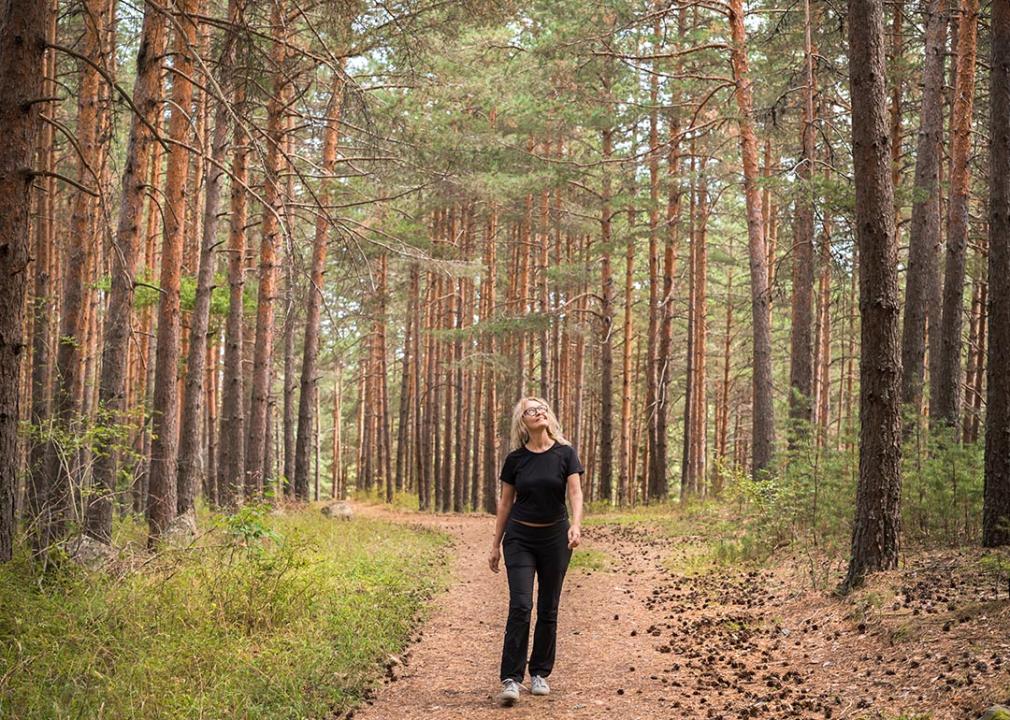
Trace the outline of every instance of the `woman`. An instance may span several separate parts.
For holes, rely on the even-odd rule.
[[[502,685],[497,701],[505,707],[516,703],[526,667],[534,576],[538,576],[537,618],[529,667],[532,695],[549,694],[547,681],[555,660],[557,615],[562,583],[574,548],[579,545],[582,514],[582,496],[580,474],[585,472],[574,448],[562,434],[558,420],[542,398],[528,397],[520,400],[514,407],[510,434],[512,450],[505,459],[500,475],[502,483],[489,562],[492,572],[499,572],[500,544],[504,552],[510,598],[500,670]],[[572,519],[569,523],[565,499],[566,490],[572,509]]]

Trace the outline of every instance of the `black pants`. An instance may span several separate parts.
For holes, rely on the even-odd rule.
[[[533,527],[516,522],[509,518],[503,538],[503,552],[510,592],[509,612],[505,632],[500,672],[500,680],[511,678],[519,682],[523,680],[526,663],[535,573],[538,580],[537,613],[532,652],[529,658],[529,674],[548,677],[554,664],[556,647],[557,613],[563,581],[572,553],[568,546],[567,532],[570,526],[567,518],[547,527]]]

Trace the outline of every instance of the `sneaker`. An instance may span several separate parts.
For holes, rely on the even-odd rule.
[[[534,674],[531,679],[531,693],[534,695],[547,695],[551,691],[545,678]]]
[[[507,679],[502,682],[502,688],[498,696],[498,704],[504,707],[509,707],[515,704],[519,698],[519,694],[520,684],[516,681],[512,679]]]

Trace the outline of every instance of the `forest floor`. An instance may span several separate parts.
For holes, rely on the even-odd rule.
[[[1010,607],[1006,590],[978,570],[973,550],[908,553],[901,569],[873,576],[865,587],[840,600],[825,590],[812,589],[808,571],[796,558],[782,558],[758,568],[711,566],[699,572],[689,562],[707,538],[642,523],[586,524],[578,553],[605,558],[604,564],[572,562],[560,602],[557,659],[548,696],[532,697],[527,676],[519,703],[511,708],[497,708],[498,668],[508,597],[506,573],[492,574],[486,561],[494,520],[487,515],[432,515],[356,503],[358,514],[438,528],[452,535],[453,580],[403,655],[388,662],[385,680],[352,715],[355,720],[474,720],[480,718],[612,718],[616,720],[770,718],[915,718],[975,720],[989,706],[1010,697]]]

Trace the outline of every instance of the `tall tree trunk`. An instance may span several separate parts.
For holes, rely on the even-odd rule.
[[[789,441],[791,445],[807,434],[812,417],[813,377],[813,347],[811,331],[813,323],[814,259],[813,253],[814,227],[814,208],[813,167],[815,151],[815,124],[814,95],[815,91],[814,52],[811,36],[810,0],[804,0],[804,85],[803,126],[801,142],[801,160],[797,169],[800,193],[796,202],[795,235],[796,240],[793,250],[790,354],[790,419],[792,423]]]
[[[768,256],[762,229],[762,203],[758,184],[758,159],[753,117],[753,101],[747,53],[742,0],[730,0],[729,13],[732,36],[732,61],[740,119],[739,136],[743,163],[750,263],[753,346],[752,473],[757,478],[771,463],[774,441],[774,414],[772,390],[771,335],[768,283]]]
[[[205,365],[207,361],[208,329],[216,259],[214,251],[218,244],[217,236],[220,196],[231,123],[230,97],[218,99],[215,114],[215,125],[211,151],[212,160],[207,181],[203,218],[197,284],[194,308],[192,313],[179,450],[177,511],[181,514],[192,509],[197,489],[206,482],[206,476],[211,470],[210,449],[206,466],[201,455],[201,431],[204,412],[205,392]],[[220,84],[229,95],[234,89],[235,48],[238,40],[236,30],[233,25],[226,33],[219,63]],[[238,0],[230,0],[229,19],[238,18]],[[216,430],[209,426],[208,432],[212,433]]]
[[[140,229],[154,137],[151,132],[159,107],[161,92],[161,72],[167,34],[165,15],[148,4],[145,8],[133,93],[133,104],[143,115],[131,114],[129,143],[123,175],[120,205],[112,256],[111,286],[105,315],[99,401],[106,423],[120,425],[126,421],[122,416],[126,408],[126,369],[130,336],[135,278],[140,247]],[[96,456],[93,474],[96,492],[89,505],[87,515],[87,530],[90,535],[107,543],[111,538],[113,497],[120,453],[117,446],[123,441],[101,432],[96,438],[95,452]]]
[[[424,437],[422,420],[426,405],[423,401],[425,388],[422,378],[422,364],[426,361],[421,352],[422,343],[421,336],[422,326],[426,317],[420,291],[420,269],[417,263],[411,265],[411,296],[417,298],[417,302],[412,306],[413,320],[415,331],[413,337],[413,354],[414,358],[413,373],[413,384],[414,388],[413,403],[414,424],[412,428],[413,434],[411,445],[415,481],[417,486],[419,510],[427,510],[429,501],[427,490],[424,455],[422,446]],[[426,351],[430,335],[424,339]]]
[[[613,321],[613,278],[611,266],[612,218],[611,204],[612,190],[610,163],[612,152],[614,128],[608,127],[602,131],[602,176],[600,222],[601,254],[601,315],[602,321],[600,345],[601,401],[599,493],[608,503],[612,502],[613,486]],[[609,103],[611,96],[611,82],[609,64],[604,74],[604,99]]]
[[[79,433],[84,389],[84,355],[87,340],[85,306],[89,251],[99,244],[95,234],[96,199],[91,192],[78,191],[74,196],[69,234],[75,241],[68,244],[63,273],[63,290],[53,393],[53,414],[56,427],[62,432]],[[102,28],[95,24],[106,17],[106,0],[92,0],[83,4],[84,41],[82,54],[89,62],[82,61],[78,91],[78,118],[76,135],[79,155],[77,181],[82,187],[98,187],[100,180],[98,134],[102,125],[101,114],[105,111],[99,100],[100,74],[98,68],[103,66]],[[46,473],[50,482],[41,523],[40,546],[46,547],[62,538],[67,528],[67,518],[70,508],[75,460],[53,438],[47,448]]]
[[[645,410],[647,419],[648,460],[646,464],[646,503],[651,501],[660,484],[656,476],[657,467],[654,457],[657,445],[658,421],[657,375],[659,368],[658,346],[661,308],[660,302],[659,254],[660,191],[659,168],[660,155],[659,136],[659,61],[653,61],[653,71],[650,75],[649,142],[648,160],[649,178],[649,234],[648,257],[649,283],[649,305],[647,339],[646,382]],[[657,11],[652,28],[652,47],[659,48],[661,41],[661,16]],[[655,2],[655,9],[659,9],[661,3]]]
[[[831,287],[832,266],[831,245],[832,219],[826,212],[822,222],[823,226],[820,249],[820,267],[818,283],[818,300],[816,333],[815,391],[814,396],[816,402],[814,413],[817,430],[817,446],[822,447],[826,444],[829,422],[830,397],[831,383],[830,377],[831,359]]]
[[[940,362],[940,375],[931,386],[931,391],[938,395],[937,414],[931,421],[947,426],[957,435],[959,414],[962,394],[961,359],[965,263],[968,229],[968,210],[970,175],[968,164],[970,154],[972,113],[975,85],[976,41],[979,5],[977,0],[961,0],[958,39],[956,94],[951,119],[951,171],[948,216],[947,251],[944,281],[943,308],[941,326],[943,352]]]
[[[987,396],[985,428],[985,469],[982,538],[982,546],[992,547],[1010,544],[1010,370],[1006,348],[1010,342],[1010,0],[992,0],[990,97],[989,232],[988,276],[990,281],[988,318],[989,336],[987,372]]]
[[[632,397],[632,388],[633,380],[637,375],[632,367],[633,334],[633,285],[635,249],[635,232],[628,232],[625,249],[624,305],[623,320],[621,434],[618,499],[619,506],[624,507],[632,503],[634,471],[633,470],[632,417],[633,412]],[[629,226],[632,226],[632,212],[629,211]],[[637,154],[633,147],[632,154]]]
[[[207,184],[202,227],[202,236],[195,300],[191,318],[186,378],[180,437],[177,510],[181,514],[193,509],[196,493],[203,483],[206,470],[201,452],[205,394],[205,366],[207,357],[208,331],[216,261],[218,211],[224,163],[231,126],[226,101],[220,101],[215,116],[215,128],[211,152],[212,160]],[[233,61],[231,54],[234,39],[230,32],[222,56],[222,65],[227,73]]]
[[[969,356],[969,376],[966,387],[971,396],[967,400],[964,414],[963,437],[965,443],[972,444],[977,440],[982,405],[981,401],[984,390],[983,384],[985,369],[987,306],[988,283],[984,278],[976,278],[975,282],[977,298],[973,312],[973,332],[969,344],[971,350]]]
[[[228,256],[229,309],[226,321],[222,382],[222,402],[219,434],[218,491],[220,504],[226,508],[234,508],[240,499],[243,473],[245,429],[243,356],[244,312],[243,296],[244,292],[247,211],[247,191],[244,185],[248,176],[248,138],[241,126],[235,125],[231,171],[232,179],[230,201]],[[238,108],[243,105],[244,91],[241,85],[236,90]],[[233,16],[236,23],[242,20],[238,12]]]
[[[901,448],[899,381],[901,372],[898,337],[899,304],[892,179],[887,124],[882,0],[849,0],[850,94],[852,101],[852,137],[856,199],[856,226],[859,257],[860,311],[861,319],[859,479],[849,567],[841,588],[846,591],[861,585],[867,573],[897,566],[900,522]]]
[[[292,237],[286,237],[284,266],[285,274],[283,321],[283,400],[282,419],[283,465],[281,494],[286,497],[295,498],[295,449],[296,437],[294,401],[298,382],[295,371],[295,337],[296,321],[294,296],[296,283],[295,265],[297,258]],[[286,221],[292,228],[293,214],[290,210],[290,204],[286,203],[285,210]],[[289,189],[288,198],[292,197]]]
[[[697,316],[696,310],[697,234],[696,228],[697,218],[697,202],[696,143],[692,141],[690,148],[688,237],[690,244],[688,255],[688,286],[686,356],[685,363],[685,382],[681,460],[680,502],[684,504],[694,491],[692,485],[692,435],[694,431],[693,417],[695,385],[695,372],[694,365],[696,358],[694,347],[696,336],[695,324]]]
[[[902,401],[917,418],[922,404],[925,363],[927,316],[939,315],[940,308],[931,305],[928,290],[935,277],[936,246],[939,233],[936,210],[939,192],[938,179],[938,157],[943,135],[943,91],[947,33],[946,0],[928,0],[925,30],[925,55],[923,69],[923,89],[914,175],[914,190],[909,242],[909,256],[905,290],[905,312],[902,331]],[[935,323],[933,332],[939,332],[939,323]],[[912,429],[906,426],[906,433]]]
[[[43,124],[38,146],[41,153],[41,171],[50,174],[41,179],[41,190],[38,203],[38,221],[35,238],[34,299],[35,324],[32,337],[32,401],[30,419],[31,427],[40,429],[51,420],[50,381],[52,363],[52,326],[58,290],[53,271],[59,256],[55,241],[56,179],[51,175],[55,170],[54,124],[48,122]],[[25,510],[28,522],[37,527],[44,504],[48,485],[45,463],[47,443],[36,441],[31,446],[27,481]],[[43,94],[47,97],[56,98],[56,50],[51,48],[45,53]],[[46,32],[49,43],[55,44],[57,19],[55,0],[46,0]],[[44,104],[38,102],[37,107],[52,119],[57,100],[51,100]],[[3,77],[17,77],[17,73],[5,72]],[[15,215],[5,211],[2,216],[14,219]],[[5,193],[4,197],[16,197],[11,193]]]
[[[335,374],[336,378],[334,384],[332,418],[333,425],[332,432],[332,460],[331,475],[332,483],[331,494],[332,498],[344,499],[346,495],[342,459],[342,436],[341,429],[342,415],[341,411],[342,401],[342,379],[343,370],[341,365],[338,361]]]
[[[206,372],[207,397],[204,429],[206,458],[206,466],[203,478],[203,491],[206,499],[212,508],[219,508],[220,500],[217,484],[217,474],[218,404],[220,377],[220,348],[221,334],[219,328],[215,328],[212,332],[207,349]]]
[[[313,405],[311,401],[317,384],[320,313],[327,246],[329,239],[329,219],[320,214],[316,220],[305,327],[301,373],[297,433],[294,462],[294,485],[295,497],[300,500],[308,500],[308,431],[312,424]],[[344,64],[342,60],[333,76],[322,151],[322,171],[325,176],[332,175],[336,164],[344,84]],[[330,182],[326,176],[323,182]]]
[[[499,420],[497,390],[498,379],[494,363],[485,363],[483,367],[485,373],[484,416],[486,424],[483,441],[484,445],[484,511],[490,513],[495,512],[498,496],[497,490],[499,463],[504,459],[498,457],[498,426]],[[495,317],[496,298],[498,213],[497,205],[492,201],[489,211],[485,240],[485,276],[481,283],[480,291],[486,308],[486,316],[489,320]],[[488,333],[486,340],[487,357],[495,357],[497,343],[495,333]],[[420,359],[415,349],[415,368],[419,367]],[[415,372],[415,389],[419,392],[418,377]],[[419,341],[415,339],[415,347],[420,348]],[[420,420],[418,415],[415,411],[415,419]]]
[[[704,495],[707,470],[707,371],[706,365],[707,335],[707,227],[709,210],[707,180],[705,173],[706,158],[701,156],[696,190],[697,208],[691,212],[697,216],[692,222],[692,260],[691,264],[692,298],[689,311],[693,319],[690,323],[689,353],[691,357],[688,373],[691,390],[687,400],[688,410],[685,420],[688,427],[686,453],[687,476],[686,489],[688,494],[700,497]]]
[[[713,495],[719,496],[724,485],[727,466],[729,410],[729,402],[731,382],[730,370],[731,364],[731,352],[733,337],[733,314],[735,302],[733,292],[734,271],[732,264],[727,268],[726,285],[726,311],[723,343],[722,374],[719,405],[717,412],[716,453],[717,458],[716,469],[713,480]]]
[[[396,443],[397,451],[395,470],[395,483],[397,491],[403,491],[409,487],[410,462],[409,464],[412,414],[411,400],[416,391],[413,387],[412,379],[413,365],[418,359],[413,355],[416,313],[412,312],[405,319],[405,328],[401,366],[400,403],[398,414],[397,439]],[[408,307],[417,308],[419,303],[416,268],[416,261],[411,263],[408,296]]]
[[[901,149],[902,110],[901,106],[902,94],[902,72],[892,72],[892,84],[890,92],[890,124],[892,185],[895,189],[900,187],[901,165],[900,161]],[[886,62],[893,68],[900,67],[902,61],[904,38],[903,32],[904,16],[904,0],[896,0],[892,5],[891,49]],[[899,208],[895,206],[895,232],[900,233],[898,213]]]
[[[157,347],[155,367],[151,460],[147,512],[151,541],[157,539],[175,517],[177,508],[177,461],[179,422],[178,393],[178,364],[180,349],[180,275],[184,238],[184,225],[189,157],[189,114],[192,107],[194,60],[197,32],[195,17],[200,11],[200,0],[179,0],[178,5],[180,11],[174,36],[173,50],[172,107],[169,124],[169,134],[173,143],[170,147],[164,193],[165,203],[160,283],[161,296],[158,314]]]
[[[245,489],[247,498],[261,495],[268,470],[266,466],[267,432],[267,417],[270,395],[270,383],[274,329],[274,304],[276,297],[277,248],[283,233],[279,216],[281,201],[280,174],[284,123],[283,114],[287,96],[287,81],[284,68],[286,52],[284,2],[276,0],[272,4],[271,20],[272,36],[271,63],[275,69],[271,96],[268,102],[266,140],[268,145],[264,182],[264,204],[261,225],[260,262],[251,396],[245,459]]]
[[[680,140],[679,121],[676,115],[671,113],[669,120],[669,135],[667,161],[668,181],[666,212],[666,230],[664,251],[662,315],[659,333],[659,364],[657,371],[656,443],[655,450],[651,455],[654,466],[652,471],[656,484],[651,495],[664,501],[668,496],[667,465],[667,430],[669,403],[669,385],[671,378],[672,329],[675,310],[673,299],[675,267],[680,236],[679,231],[681,207],[680,159],[679,144]]]
[[[48,0],[25,0],[5,3],[0,10],[0,127],[4,127],[5,139],[0,146],[0,300],[0,562],[10,561],[12,555],[15,518],[14,513],[18,471],[17,437],[19,413],[19,378],[21,357],[25,354],[23,332],[24,299],[28,284],[30,196],[42,106],[37,99],[43,95],[44,56],[51,9]]]

